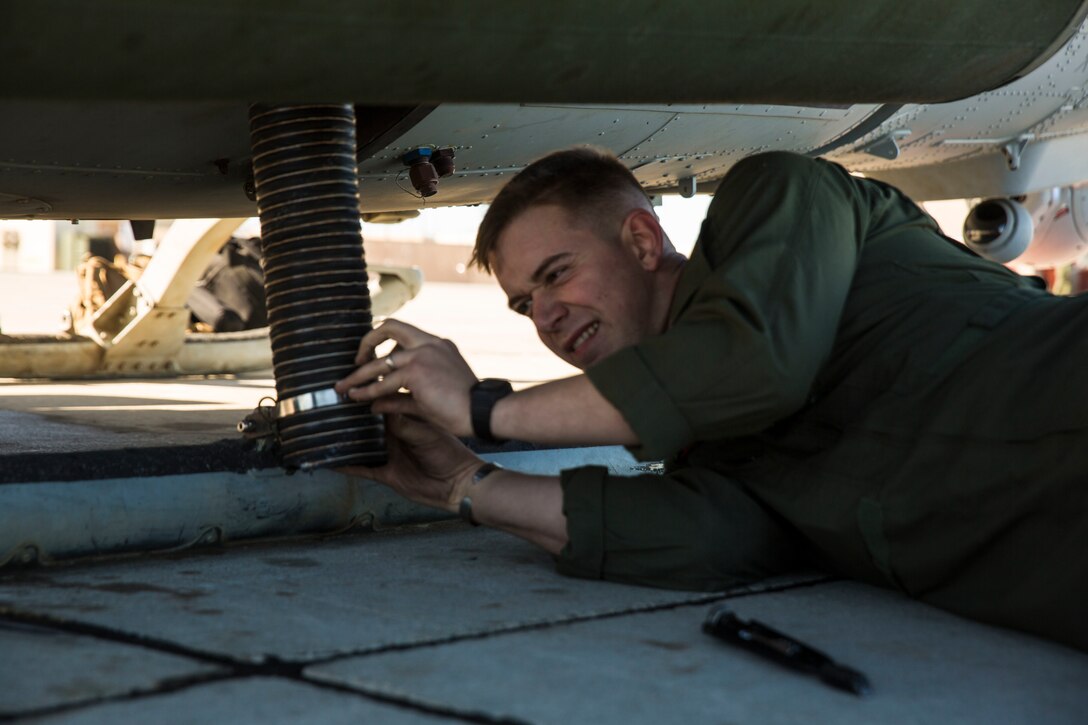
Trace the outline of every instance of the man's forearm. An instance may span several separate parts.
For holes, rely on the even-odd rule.
[[[507,470],[499,470],[489,475],[477,484],[472,484],[462,489],[462,493],[472,499],[473,518],[478,522],[507,532],[529,541],[557,555],[567,543],[566,519],[562,511],[563,495],[558,477],[538,476]]]
[[[497,403],[492,413],[491,424],[492,433],[499,438],[523,440],[535,443],[555,445],[638,445],[638,438],[616,408],[601,395],[585,374],[528,388],[506,397]]]

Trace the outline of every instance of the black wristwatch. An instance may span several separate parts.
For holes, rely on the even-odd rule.
[[[483,441],[494,443],[500,443],[504,441],[493,436],[491,429],[491,416],[495,405],[499,400],[513,392],[512,384],[508,381],[500,379],[487,378],[479,381],[470,389],[470,412],[472,428],[476,438]]]

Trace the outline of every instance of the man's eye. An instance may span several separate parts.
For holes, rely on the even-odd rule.
[[[527,316],[531,316],[531,301],[527,299],[519,302],[513,308],[515,312],[521,315]]]
[[[545,282],[550,284],[555,282],[565,274],[568,269],[566,266],[561,266],[555,268],[547,273],[545,277]]]

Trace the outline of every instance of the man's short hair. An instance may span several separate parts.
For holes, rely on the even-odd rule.
[[[500,236],[506,227],[519,215],[532,207],[552,204],[565,209],[574,219],[591,226],[603,237],[615,233],[615,228],[632,208],[644,204],[651,209],[649,199],[630,170],[611,152],[591,147],[578,147],[552,153],[532,163],[517,174],[496,196],[479,227],[476,242],[470,262],[485,272],[491,272],[491,259]]]

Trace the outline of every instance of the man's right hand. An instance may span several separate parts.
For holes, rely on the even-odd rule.
[[[336,384],[336,390],[353,400],[373,403],[373,412],[407,414],[426,420],[457,436],[473,436],[470,411],[470,390],[478,380],[453,343],[396,320],[388,320],[362,339],[356,361],[360,368]],[[637,445],[638,438],[617,409],[601,395],[584,374],[575,377],[541,384],[502,398],[493,409],[491,428],[496,437],[549,445]],[[375,348],[389,339],[397,344],[389,355],[375,359]]]
[[[355,362],[361,367],[335,385],[335,389],[353,400],[373,403],[373,412],[415,415],[437,425],[458,436],[472,436],[470,412],[470,388],[477,382],[477,378],[453,343],[396,320],[389,320],[362,338]],[[388,339],[397,343],[391,353],[381,358],[375,358],[375,349]]]

